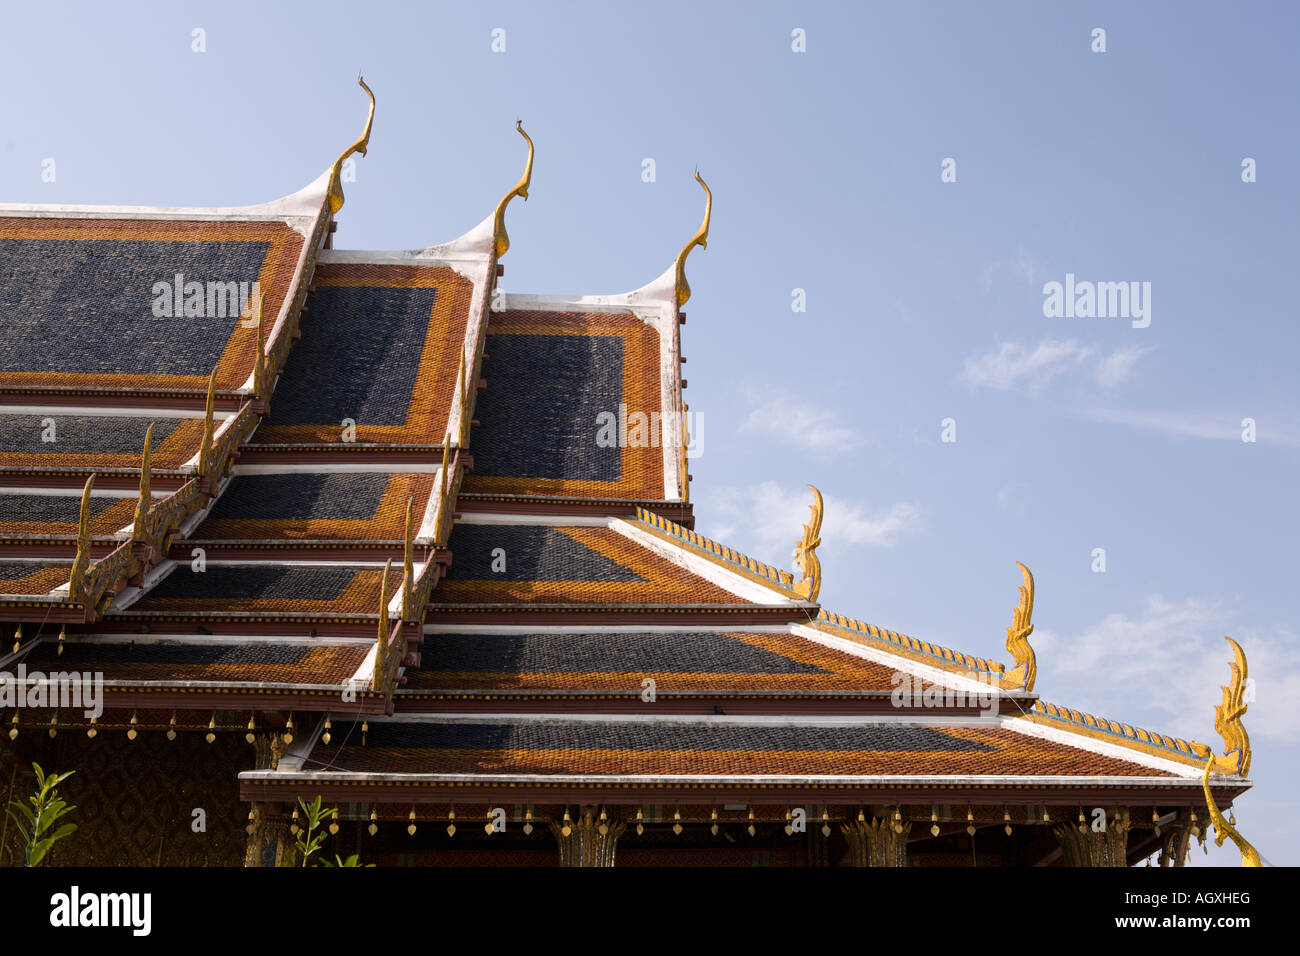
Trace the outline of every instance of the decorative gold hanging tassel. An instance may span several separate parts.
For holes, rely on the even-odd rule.
[[[756,829],[754,823],[754,812],[752,808],[750,808],[748,814],[748,818],[750,822],[747,828],[748,834],[752,837],[754,837],[756,833]]]
[[[22,626],[20,622],[16,628],[14,635],[14,643],[12,649],[14,653],[18,652],[20,648],[22,635]]]
[[[138,735],[136,727],[138,723],[137,715],[134,711],[129,721],[129,727],[127,733],[128,740],[134,741]]]
[[[64,649],[64,643],[66,635],[66,627],[61,627],[57,641],[57,649],[56,656],[62,656]]]
[[[169,741],[173,741],[176,739],[177,733],[176,729],[177,721],[176,713],[174,711],[170,718],[169,727],[166,733],[166,736]]]
[[[644,831],[643,820],[643,814],[642,810],[639,806],[636,813],[636,832],[638,836],[643,835]]]
[[[937,808],[932,806],[930,834],[931,833],[932,837],[937,837],[940,832],[940,828],[938,825]]]
[[[903,830],[901,811],[896,807],[894,811],[892,829],[897,834],[901,834]]]
[[[330,835],[336,835],[340,829],[339,822],[339,813],[337,809],[335,809],[331,817],[331,822],[328,828]]]
[[[92,717],[90,721],[90,725],[87,730],[87,737],[92,740],[97,734],[97,730],[96,726],[97,722],[97,718]]]
[[[208,731],[205,735],[205,739],[207,743],[212,744],[216,738],[215,731],[216,727],[215,720],[215,712],[213,712],[208,727]]]
[[[821,816],[822,825],[821,830],[823,836],[828,838],[831,834],[831,828],[829,822],[829,815],[827,810],[823,808]]]
[[[1011,817],[1007,808],[1004,808],[1004,831],[1008,837],[1012,834]]]
[[[608,821],[605,809],[602,807],[600,811],[598,832],[602,836],[608,835],[609,830]]]
[[[58,724],[57,710],[51,713],[50,722],[48,732],[49,738],[55,738],[57,735],[57,722]]]
[[[976,829],[974,823],[973,808],[968,807],[968,812],[966,817],[968,824],[965,831],[971,836],[975,835]]]
[[[783,828],[786,835],[789,836],[793,835],[792,817],[791,811],[787,810],[785,815],[786,823],[785,827]]]
[[[8,733],[9,739],[12,740],[16,739],[19,733],[19,725],[20,721],[19,714],[16,710],[11,721],[11,728]]]
[[[681,835],[683,828],[680,822],[681,819],[680,810],[675,810],[673,818],[675,822],[672,828],[674,835]]]
[[[456,827],[454,822],[455,818],[455,812],[454,808],[449,809],[448,816],[449,823],[446,829],[446,831],[449,837],[454,836],[456,832]]]
[[[525,813],[525,822],[523,828],[524,835],[529,835],[533,832],[532,815],[531,808],[526,808]]]
[[[1156,836],[1159,836],[1161,832],[1161,828],[1159,824],[1160,815],[1157,808],[1153,807],[1152,810],[1152,820],[1154,827],[1154,832]]]
[[[250,715],[250,718],[248,722],[245,737],[246,742],[250,744],[255,743],[256,738],[254,733],[255,729],[255,715]]]
[[[710,829],[712,835],[716,837],[719,831],[718,816],[718,812],[715,807],[711,812],[711,821],[712,821]]]
[[[332,723],[328,714],[325,719],[324,728],[324,732],[322,736],[322,742],[326,745],[330,744]]]
[[[368,731],[368,722],[364,719],[361,729],[361,742],[364,747],[366,740],[366,735]]]
[[[291,815],[290,833],[295,836],[300,832],[300,828],[298,824],[299,814],[299,809],[295,805]]]
[[[368,831],[369,835],[373,837],[377,834],[378,827],[377,824],[377,811],[373,806],[369,815],[370,824],[369,822]]]
[[[291,713],[286,722],[282,739],[286,745],[293,743],[293,733],[294,727],[292,713]]]
[[[569,836],[572,831],[570,814],[567,807],[566,807],[563,814],[561,830],[561,835],[565,837]]]

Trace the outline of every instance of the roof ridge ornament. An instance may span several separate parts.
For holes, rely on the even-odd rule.
[[[1215,829],[1215,844],[1221,847],[1227,838],[1231,838],[1242,854],[1242,867],[1262,867],[1263,863],[1259,853],[1235,828],[1230,821],[1224,819],[1213,797],[1209,782],[1211,772],[1248,777],[1252,754],[1249,739],[1241,720],[1247,709],[1246,691],[1248,680],[1247,660],[1243,650],[1231,637],[1225,636],[1225,640],[1233,647],[1234,661],[1230,663],[1232,677],[1228,685],[1221,687],[1223,694],[1221,703],[1215,707],[1215,730],[1224,740],[1225,752],[1216,756],[1205,745],[1193,744],[1209,755],[1202,777],[1202,784],[1210,817]]]
[[[69,600],[80,601],[85,589],[87,572],[91,562],[91,554],[89,528],[91,496],[96,475],[92,473],[85,483],[80,505],[76,556],[70,570],[69,581]]]
[[[706,248],[711,219],[711,208],[712,200],[711,191],[696,169],[695,180],[700,183],[706,194],[706,207],[700,227],[679,253],[674,264],[676,305],[680,309],[690,298],[691,290],[684,271],[686,259],[691,250],[697,245],[701,248]]]
[[[147,539],[146,521],[151,505],[151,452],[153,423],[151,422],[147,429],[144,441],[141,463],[141,475],[139,489],[139,494],[134,517],[132,539],[140,542]]]
[[[332,215],[336,213],[343,207],[345,199],[341,184],[341,176],[343,164],[354,152],[366,155],[372,128],[375,109],[375,96],[363,79],[359,74],[358,83],[365,91],[370,101],[368,116],[362,133],[355,142],[342,152],[332,165],[327,197]]]
[[[495,256],[499,259],[505,254],[510,245],[505,225],[505,210],[515,196],[520,196],[527,202],[532,175],[534,156],[534,143],[522,127],[522,120],[517,120],[516,129],[528,144],[528,155],[523,175],[517,184],[499,201],[493,216],[493,237]]]
[[[821,493],[815,486],[809,485],[814,497],[814,503],[809,506],[811,514],[809,521],[803,527],[803,534],[794,551],[794,562],[804,576],[794,586],[794,593],[811,602],[816,602],[819,593],[821,581],[821,564],[814,551],[821,543],[820,533],[823,516],[823,499]],[[702,229],[707,234],[707,212],[706,221]]]
[[[1224,741],[1225,748],[1222,755],[1214,755],[1206,748],[1211,757],[1211,766],[1215,772],[1248,777],[1252,755],[1249,739],[1241,720],[1248,706],[1245,696],[1248,679],[1247,662],[1244,652],[1238,643],[1230,637],[1224,637],[1232,647],[1235,660],[1229,664],[1232,674],[1230,684],[1221,687],[1223,694],[1221,703],[1215,707],[1214,728]]]
[[[402,616],[404,620],[413,621],[418,619],[414,603],[415,582],[413,556],[414,556],[413,496],[409,496],[406,510],[404,532],[403,575],[403,605]]]
[[[214,430],[214,396],[216,376],[216,369],[214,368],[209,379],[206,397],[204,421],[204,428],[200,450],[198,468],[200,478],[206,477],[210,468],[213,448]]]
[[[1023,563],[1017,562],[1025,582],[1019,589],[1020,601],[1014,610],[1013,625],[1007,628],[1006,649],[1013,656],[1014,666],[1005,676],[1006,681],[1022,686],[1025,691],[1032,691],[1036,678],[1036,655],[1028,640],[1033,631],[1032,618],[1035,592],[1033,575]]]

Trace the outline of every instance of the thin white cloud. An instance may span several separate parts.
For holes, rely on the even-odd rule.
[[[1193,597],[1174,602],[1157,595],[1148,596],[1138,613],[1112,612],[1077,634],[1066,635],[1040,626],[1033,637],[1040,673],[1035,689],[1049,701],[1153,730],[1197,740],[1221,750],[1221,742],[1213,730],[1213,707],[1221,701],[1220,687],[1229,680],[1232,652],[1222,635],[1233,635],[1246,652],[1256,700],[1248,705],[1247,728],[1253,737],[1289,742],[1294,732],[1294,715],[1300,700],[1300,637],[1284,625],[1267,632],[1248,627],[1220,602]]]
[[[806,487],[787,487],[770,481],[746,486],[717,488],[706,493],[701,515],[708,518],[699,525],[699,532],[741,549],[752,548],[755,556],[782,567],[789,567],[791,553],[809,516],[812,494]],[[908,502],[897,502],[883,509],[875,509],[824,493],[824,516],[822,538],[828,547],[845,544],[889,548],[905,538],[919,533],[925,525],[920,507]]]
[[[1094,346],[1084,345],[1073,339],[1063,340],[1044,339],[1032,348],[1013,342],[1003,342],[995,352],[967,357],[958,380],[973,387],[1007,391],[1023,387],[1033,394],[1041,393],[1055,378],[1071,371],[1088,368],[1102,387],[1114,387],[1126,381],[1140,357],[1153,349],[1148,347],[1124,346],[1105,356]]]
[[[856,429],[843,424],[835,411],[800,400],[786,392],[767,392],[760,396],[755,393],[750,394],[750,400],[758,402],[741,427],[742,431],[754,432],[767,435],[785,443],[824,453],[841,452],[862,446],[865,442],[864,436]]]
[[[1098,384],[1108,388],[1117,386],[1127,381],[1139,358],[1148,352],[1153,351],[1153,347],[1133,346],[1127,346],[1119,348],[1099,361],[1096,372]]]
[[[1119,409],[1087,409],[1080,412],[1081,417],[1092,421],[1154,431],[1173,436],[1236,441],[1242,442],[1245,417],[1221,414],[1150,411]],[[1255,425],[1256,440],[1261,443],[1300,446],[1300,434],[1284,426],[1279,426],[1273,419],[1257,419]]]
[[[1024,385],[1034,392],[1041,391],[1052,379],[1091,358],[1096,349],[1082,346],[1075,340],[1058,341],[1049,339],[1041,342],[1031,350],[1017,343],[1007,342],[1002,344],[996,352],[969,357],[965,360],[960,380],[974,387],[1008,390]]]

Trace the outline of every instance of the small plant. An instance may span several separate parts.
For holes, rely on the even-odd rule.
[[[77,825],[70,823],[65,823],[50,832],[57,822],[77,807],[69,805],[58,795],[57,786],[76,772],[74,771],[46,776],[39,764],[32,763],[39,789],[36,794],[29,797],[30,807],[18,800],[11,801],[8,813],[23,833],[24,843],[24,865],[28,867],[39,866],[57,841],[76,831]]]
[[[326,835],[323,829],[323,821],[338,811],[333,808],[323,808],[322,799],[319,795],[309,804],[299,797],[298,802],[306,818],[307,826],[299,829],[295,837],[297,849],[302,858],[302,866],[307,867],[312,856],[320,851]],[[343,859],[336,854],[334,864],[323,858],[316,865],[328,867],[361,867],[359,856],[355,854]]]

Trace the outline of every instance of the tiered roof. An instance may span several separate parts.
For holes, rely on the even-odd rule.
[[[239,725],[308,712],[310,728],[281,765],[240,775],[247,800],[331,792],[340,799],[573,798],[593,792],[795,798],[852,790],[854,800],[929,800],[951,788],[1035,794],[1159,793],[1166,803],[1195,803],[1208,748],[1038,703],[1029,638],[1033,596],[1029,573],[1009,639],[1011,669],[825,610],[817,603],[819,510],[799,547],[801,579],[694,533],[686,464],[680,337],[687,254],[706,243],[710,216],[661,278],[624,296],[515,296],[498,291],[506,205],[531,184],[532,142],[525,176],[485,221],[455,242],[410,252],[354,252],[331,249],[341,162],[368,141],[367,133],[309,188],[277,202],[239,210],[0,207],[0,303],[10,314],[0,337],[0,616],[29,628],[12,663],[103,671],[114,721],[138,710],[217,710]],[[147,291],[177,273],[195,281],[258,282],[257,308],[216,319],[155,318]],[[1216,777],[1225,799],[1249,786],[1242,777]],[[914,697],[898,700],[900,680],[914,681]]]

